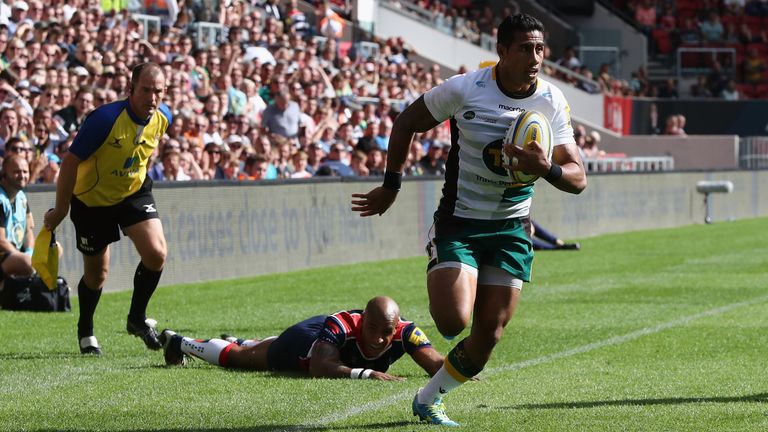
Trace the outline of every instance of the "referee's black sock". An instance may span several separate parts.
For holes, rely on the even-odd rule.
[[[136,323],[143,323],[146,319],[146,311],[148,303],[158,284],[163,271],[153,271],[147,268],[140,262],[136,270],[134,278],[134,289],[129,313],[128,317],[131,322]]]
[[[94,335],[93,328],[93,317],[103,289],[94,290],[87,287],[82,277],[78,285],[78,301],[80,312],[78,324],[78,337],[80,338]]]

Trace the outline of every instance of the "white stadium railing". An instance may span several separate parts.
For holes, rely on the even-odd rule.
[[[759,136],[755,137],[744,137],[739,140],[739,167],[745,169],[761,169],[768,168],[768,137]]]
[[[674,170],[674,158],[667,156],[646,156],[644,157],[610,157],[590,159],[592,158],[584,159],[585,168],[587,172],[641,172],[664,171],[670,171]]]

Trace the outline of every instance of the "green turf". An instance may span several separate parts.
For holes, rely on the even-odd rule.
[[[583,251],[537,253],[533,283],[525,285],[520,307],[480,381],[467,384],[446,398],[448,414],[470,431],[768,431],[768,264],[767,219],[597,237],[582,240]],[[197,361],[187,368],[165,368],[161,353],[147,351],[137,339],[126,334],[124,327],[131,292],[103,295],[96,317],[96,330],[106,354],[101,358],[84,358],[76,353],[75,314],[0,313],[0,430],[198,430],[202,431],[341,430],[426,431],[440,429],[416,423],[409,410],[414,390],[426,383],[426,376],[406,357],[391,370],[409,379],[396,383],[315,379],[223,370]],[[150,316],[186,335],[209,338],[224,331],[243,336],[268,336],[307,316],[361,306],[374,294],[388,294],[400,302],[404,317],[417,321],[442,353],[451,347],[437,334],[428,312],[424,282],[424,259],[416,258],[235,280],[160,288],[150,304]]]

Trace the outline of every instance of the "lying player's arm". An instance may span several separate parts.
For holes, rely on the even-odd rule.
[[[317,341],[312,348],[309,366],[309,375],[316,378],[351,378],[352,371],[353,369],[341,363],[339,351],[337,347],[329,343],[321,341]],[[402,380],[403,378],[397,377],[381,372],[371,370],[367,370],[365,378],[388,381]]]
[[[430,346],[418,349],[411,354],[414,361],[431,376],[434,376],[441,367],[442,367],[444,358],[439,352]]]

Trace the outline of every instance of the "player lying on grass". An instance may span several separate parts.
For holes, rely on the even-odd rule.
[[[199,340],[181,336],[168,329],[164,330],[160,336],[164,351],[165,360],[168,365],[184,365],[188,356],[199,358],[209,363],[228,368],[235,368],[259,371],[302,371],[314,377],[392,380],[404,379],[387,373],[388,367],[406,353],[432,377],[443,365],[443,356],[434,349],[426,336],[413,322],[401,320],[398,304],[391,298],[380,296],[370,300],[364,310],[345,310],[326,316],[316,316],[295,324],[276,337],[246,340],[232,338],[222,334],[222,339]]]

